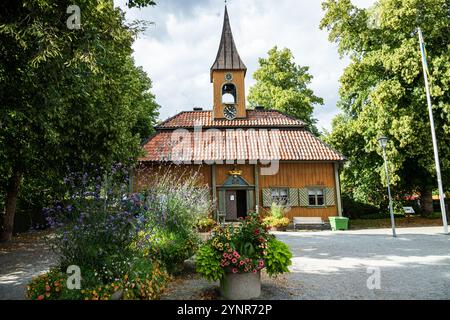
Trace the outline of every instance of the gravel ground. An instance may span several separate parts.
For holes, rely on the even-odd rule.
[[[55,265],[57,261],[55,256],[45,243],[43,237],[48,232],[34,232],[16,236],[11,244],[1,244],[0,249],[0,300],[20,300],[25,299],[26,287],[27,283],[34,277],[48,270],[50,266]]]
[[[308,232],[276,232],[276,236],[291,247],[294,257],[290,273],[272,280],[263,274],[261,299],[450,299],[450,236],[442,234],[442,227],[424,227],[397,229],[398,237],[392,238],[390,229],[362,230],[334,232],[330,231]],[[197,276],[191,276],[172,283],[163,299],[217,299],[217,283],[210,283]],[[368,279],[379,271],[379,289],[375,281],[368,282],[376,287],[369,290],[367,285]]]

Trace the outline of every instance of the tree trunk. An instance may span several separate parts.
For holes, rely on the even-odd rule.
[[[13,229],[14,225],[14,220],[19,189],[22,172],[15,167],[11,176],[9,179],[7,188],[5,212],[3,222],[3,228],[2,233],[0,239],[1,242],[8,242],[12,240]]]
[[[428,216],[432,214],[433,212],[433,206],[432,191],[430,190],[424,190],[421,194],[421,207],[423,211],[423,215]]]

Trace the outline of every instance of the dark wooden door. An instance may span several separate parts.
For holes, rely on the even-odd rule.
[[[236,220],[237,218],[237,202],[236,191],[234,190],[228,190],[225,192],[226,212],[226,220]]]

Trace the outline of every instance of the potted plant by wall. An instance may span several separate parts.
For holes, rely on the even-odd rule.
[[[274,276],[289,271],[288,267],[291,263],[292,255],[287,245],[277,239],[268,232],[269,227],[263,225],[261,218],[257,214],[251,213],[236,227],[232,225],[218,226],[213,229],[211,239],[201,246],[196,255],[196,270],[206,278],[213,281],[220,280],[220,289],[222,296],[226,299],[249,299],[258,297],[261,292],[261,283],[260,276],[261,270],[265,268],[269,276]]]
[[[200,219],[197,223],[197,230],[201,239],[205,241],[209,239],[211,230],[217,225],[217,222],[213,219],[211,217],[207,216]]]
[[[272,203],[268,216],[263,219],[265,225],[270,227],[272,231],[286,231],[287,226],[289,225],[290,221],[286,216],[285,218],[285,211],[284,207],[280,206],[275,203]]]

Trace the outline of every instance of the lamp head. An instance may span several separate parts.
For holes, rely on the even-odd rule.
[[[385,136],[380,136],[382,137],[378,138],[379,145],[384,149],[385,149],[387,144],[388,138]]]

